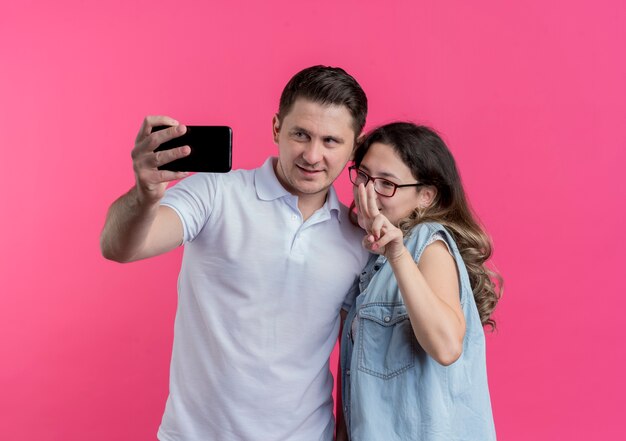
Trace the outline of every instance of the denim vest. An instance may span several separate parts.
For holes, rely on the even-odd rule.
[[[466,323],[462,354],[456,362],[446,367],[438,363],[423,350],[415,338],[404,303],[392,270],[384,256],[373,256],[360,277],[358,294],[349,312],[343,330],[341,342],[341,367],[344,415],[351,441],[409,440],[432,441],[448,441],[463,440],[490,441],[496,439],[487,381],[484,335],[465,265],[452,237],[440,224],[424,223],[415,227],[405,239],[405,244],[417,263],[432,234],[439,232],[446,242],[455,259],[459,274],[460,300]],[[356,318],[356,335],[352,336],[352,322]]]

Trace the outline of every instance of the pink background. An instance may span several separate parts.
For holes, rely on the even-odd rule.
[[[506,279],[506,293],[497,311],[500,331],[488,337],[488,370],[499,440],[616,439],[623,437],[626,384],[624,378],[624,287],[616,279],[624,270],[626,194],[623,169],[626,159],[626,3],[622,1],[518,2],[484,1],[388,1],[385,7],[360,1],[230,1],[220,5],[197,1],[4,1],[0,18],[0,134],[2,173],[0,243],[0,438],[10,440],[154,440],[166,398],[180,251],[136,264],[118,265],[100,257],[98,239],[108,205],[134,183],[129,153],[144,114],[167,114],[189,124],[229,124],[235,132],[234,166],[252,168],[275,151],[269,130],[283,85],[297,70],[318,63],[343,66],[359,80],[370,99],[369,127],[400,118],[432,124],[443,134],[457,158],[469,197],[495,243],[494,262]],[[351,200],[346,175],[337,183],[344,202]]]

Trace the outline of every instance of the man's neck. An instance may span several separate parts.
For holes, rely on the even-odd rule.
[[[302,215],[304,222],[325,204],[330,187],[317,193],[305,194],[294,193],[285,182],[282,176],[282,173],[280,169],[280,163],[277,157],[274,161],[273,166],[274,172],[280,184],[293,195],[298,197],[298,208]]]
[[[302,195],[298,196],[298,207],[303,217],[304,222],[315,213],[319,209],[323,206],[326,201],[328,194],[329,189],[326,192],[307,195]]]

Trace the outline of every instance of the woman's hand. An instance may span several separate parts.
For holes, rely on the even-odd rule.
[[[384,255],[390,262],[398,259],[407,251],[404,245],[402,231],[391,223],[379,210],[377,200],[377,195],[371,182],[366,187],[362,184],[358,185],[357,196],[355,199],[357,210],[359,226],[364,229],[367,233],[362,242],[365,249],[373,253]]]

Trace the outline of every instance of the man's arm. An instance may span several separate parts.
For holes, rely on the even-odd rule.
[[[185,133],[186,128],[173,119],[163,116],[152,116],[145,119],[137,136],[132,153],[136,184],[132,189],[113,203],[109,210],[100,240],[102,254],[105,258],[121,262],[129,262],[155,256],[174,249],[183,242],[183,225],[177,214],[170,208],[158,205],[167,187],[168,182],[186,177],[189,173],[158,170],[159,166],[188,155],[190,151],[188,146],[157,152],[153,151],[161,144]],[[173,127],[152,133],[152,127],[166,125]]]
[[[183,226],[177,214],[170,207],[156,205],[152,206],[144,206],[138,200],[135,187],[112,204],[107,215],[107,219],[100,240],[102,254],[107,259],[125,263],[147,258],[162,254],[173,249],[182,244],[183,236]]]

